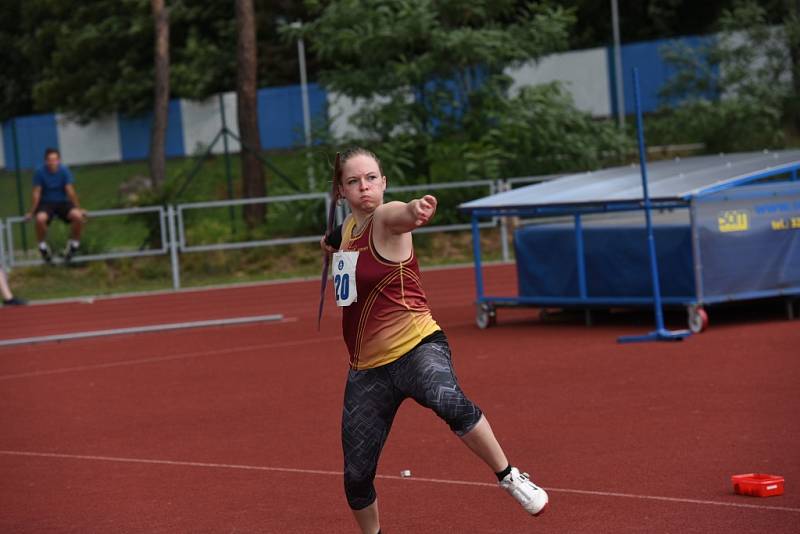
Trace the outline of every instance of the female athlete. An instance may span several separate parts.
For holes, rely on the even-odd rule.
[[[333,255],[334,290],[337,303],[343,310],[343,336],[350,354],[350,367],[345,392],[342,423],[342,441],[344,456],[344,482],[346,497],[361,531],[366,534],[381,533],[374,480],[379,457],[400,404],[408,397],[434,411],[468,447],[496,473],[500,485],[532,515],[540,515],[549,501],[546,492],[531,482],[527,474],[510,465],[484,414],[462,391],[454,374],[447,338],[432,316],[421,283],[421,275],[412,244],[412,231],[430,221],[436,211],[437,199],[429,194],[409,202],[382,202],[387,181],[374,154],[362,148],[354,148],[340,154],[334,174],[335,194],[348,202],[352,212],[338,229],[320,240],[322,248]]]

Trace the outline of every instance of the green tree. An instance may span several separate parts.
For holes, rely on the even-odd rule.
[[[46,60],[33,86],[33,98],[36,109],[64,112],[80,120],[85,121],[115,111],[131,114],[144,113],[152,108],[153,82],[153,26],[149,2],[145,0],[96,0],[78,3],[55,1],[33,0],[43,8],[34,33],[35,40],[51,44],[51,49],[37,53]]]
[[[253,0],[236,0],[237,48],[237,80],[238,122],[242,145],[241,155],[243,192],[245,197],[252,198],[266,196],[266,187],[264,173],[261,163],[253,150],[260,150],[261,143],[258,125],[257,68],[257,56],[255,10]],[[250,229],[264,222],[266,211],[266,204],[245,205],[244,219]]]
[[[27,0],[23,2],[0,2],[0,112],[0,120],[36,112],[62,111],[83,122],[111,112],[137,115],[151,110],[154,87],[154,69],[152,49],[154,30],[150,1],[146,0],[85,0],[77,3],[66,0]],[[228,0],[165,0],[170,22],[170,90],[173,97],[203,99],[219,92],[234,90],[236,85],[236,32],[234,4]],[[302,3],[289,0],[256,0],[257,25],[261,30],[257,44],[260,56],[266,59],[259,63],[258,86],[298,83],[297,49],[279,37],[275,30],[279,20],[308,19],[308,11]],[[308,66],[313,76],[317,65],[312,59]]]
[[[611,130],[591,128],[592,118],[575,110],[572,101],[556,88],[509,97],[510,79],[503,70],[565,47],[573,18],[569,10],[554,8],[546,2],[433,0],[337,0],[319,8],[317,18],[300,29],[321,64],[320,79],[328,89],[368,102],[354,120],[368,142],[380,144],[381,156],[394,172],[393,178],[430,178],[437,162],[447,159],[461,166],[458,173],[478,177],[499,177],[517,168],[520,161],[546,155],[553,145],[531,142],[541,113],[559,110],[548,118],[549,134],[563,137],[569,125],[581,124],[577,131],[601,135],[600,144],[617,145],[621,138]],[[294,36],[292,28],[283,27],[283,35]],[[589,136],[579,144],[584,147],[593,142]],[[553,144],[559,145],[559,137],[552,137]],[[592,148],[586,154],[600,153]],[[602,137],[610,132],[613,138]]]
[[[32,2],[0,2],[0,76],[0,122],[12,117],[31,113],[33,109],[32,89],[44,61],[44,51],[50,47],[52,43],[34,35],[31,30],[42,15],[38,5]]]
[[[616,126],[614,122],[596,120],[576,108],[571,97],[559,83],[552,83],[534,86],[524,87],[516,97],[502,101],[500,106],[490,117],[491,125],[464,154],[466,175],[476,177],[501,178],[512,176],[548,174],[566,170],[591,169],[610,162],[617,162],[623,152],[632,147],[632,143]]]
[[[714,32],[723,11],[732,9],[737,0],[648,0],[626,1],[619,0],[619,9],[622,42],[626,43],[691,35],[706,35]],[[555,4],[574,9],[576,14],[576,23],[574,29],[570,34],[570,48],[584,48],[609,45],[612,40],[611,15],[610,0],[550,0]],[[797,0],[759,0],[765,11],[770,24],[780,24],[786,16],[786,4]]]
[[[166,134],[168,123],[169,86],[169,13],[164,0],[152,0],[151,5],[155,31],[154,48],[154,88],[153,119],[151,129],[151,138],[149,158],[149,165],[153,187],[160,187],[165,182],[165,162]]]
[[[752,0],[737,1],[730,10],[724,10],[718,22],[720,33],[708,45],[695,49],[679,44],[662,50],[663,57],[676,68],[676,73],[662,90],[662,96],[669,99],[681,99],[680,105],[663,120],[656,124],[655,133],[667,137],[683,134],[705,143],[709,151],[730,151],[782,146],[783,141],[783,119],[787,117],[794,92],[792,77],[792,40],[797,33],[796,23],[788,19],[784,26],[771,25],[767,10],[759,3]]]
[[[505,88],[503,68],[565,47],[571,16],[566,10],[544,7],[534,3],[519,6],[517,2],[506,0],[485,1],[341,0],[329,3],[319,10],[317,18],[303,27],[302,32],[323,65],[320,78],[327,88],[353,98],[368,98],[372,103],[356,120],[369,137],[384,143],[394,138],[410,152],[408,160],[414,162],[416,176],[430,176],[433,140],[462,130],[469,125],[474,129],[482,108],[489,107]],[[284,28],[286,35],[292,35],[292,30]]]

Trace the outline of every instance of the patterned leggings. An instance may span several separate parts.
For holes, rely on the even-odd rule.
[[[363,370],[350,370],[345,392],[342,425],[342,442],[344,454],[344,486],[349,505],[354,510],[362,509],[373,503],[376,497],[374,481],[379,457],[400,404],[409,396],[423,406],[431,409],[448,424],[453,432],[461,437],[473,429],[482,416],[481,410],[466,397],[459,386],[452,367],[449,345],[443,334],[437,333],[394,362],[380,367]]]

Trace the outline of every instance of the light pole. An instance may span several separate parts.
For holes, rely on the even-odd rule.
[[[614,47],[615,79],[617,112],[619,127],[623,128],[625,124],[624,93],[620,34],[618,7],[618,0],[611,0],[612,20]]]
[[[307,165],[307,172],[309,191],[314,191],[315,187],[315,181],[311,156],[311,148],[312,142],[311,131],[310,110],[306,66],[305,47],[303,37],[299,35],[297,43],[299,67],[300,72],[302,105],[306,151]],[[302,27],[302,22],[296,21],[290,24],[290,28],[299,29]]]

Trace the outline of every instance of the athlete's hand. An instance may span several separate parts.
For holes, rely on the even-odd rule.
[[[431,220],[435,213],[438,202],[434,196],[430,195],[426,195],[419,199],[416,199],[409,203],[410,208],[415,221],[415,226],[421,226],[427,223]]]
[[[320,245],[322,250],[325,252],[332,254],[336,252],[336,249],[335,249],[326,243],[326,240],[324,235],[320,240]]]

